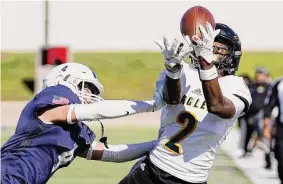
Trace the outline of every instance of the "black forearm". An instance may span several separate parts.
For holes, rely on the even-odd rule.
[[[208,112],[209,112],[218,116],[225,119],[231,118],[233,117],[235,113],[235,109],[234,106],[230,100],[223,96],[221,89],[219,85],[218,78],[208,81],[202,81],[203,90],[206,101]]]
[[[181,79],[173,79],[167,76],[166,76],[163,89],[163,96],[164,100],[167,104],[176,105],[174,104],[179,104],[181,102],[182,94],[182,90]]]
[[[225,119],[228,119],[233,117],[235,113],[235,108],[233,104],[229,99],[224,96],[221,89],[218,80],[218,76],[217,78],[210,80],[206,81],[202,80],[202,84],[204,95],[206,101],[208,112],[209,112],[218,116]],[[209,69],[213,67],[213,64],[208,64],[205,62],[201,62],[201,70],[205,70]]]

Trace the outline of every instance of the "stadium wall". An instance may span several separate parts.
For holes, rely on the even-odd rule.
[[[215,2],[171,1],[140,2],[134,1],[128,2],[106,1],[102,2],[94,1],[54,1],[50,3],[49,41],[50,45],[57,44],[69,45],[74,51],[87,50],[155,50],[159,48],[154,44],[154,40],[159,39],[164,35],[170,38],[180,38],[179,27],[179,22],[182,15],[188,8],[198,4],[207,7],[214,15],[217,22],[222,22],[226,23],[239,33],[244,49],[249,50],[276,50],[283,51],[283,26],[280,22],[283,16],[283,1],[271,2],[240,2],[223,2],[219,1]],[[1,9],[2,18],[1,41],[2,51],[36,51],[44,42],[44,1],[3,1]]]

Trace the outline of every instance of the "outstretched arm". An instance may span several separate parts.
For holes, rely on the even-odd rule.
[[[163,92],[163,96],[164,100],[166,103],[171,105],[175,105],[180,103],[182,98],[182,90],[181,75],[180,78],[175,79],[170,77],[171,76],[166,75],[164,83]]]
[[[134,160],[143,156],[144,156],[152,150],[153,150],[158,143],[157,139],[152,141],[133,144],[109,145],[107,149],[104,144],[100,142],[93,142],[89,149],[84,151],[80,156],[89,160],[100,160],[106,162],[114,162],[119,163]]]
[[[102,119],[106,119],[117,118],[133,114],[145,112],[152,112],[160,109],[163,105],[163,100],[169,104],[176,104],[180,103],[182,91],[181,86],[182,65],[181,63],[186,54],[192,51],[191,47],[188,49],[182,51],[183,43],[180,43],[175,39],[171,47],[169,47],[169,44],[166,38],[163,39],[164,46],[159,45],[161,49],[165,59],[166,72],[166,78],[162,73],[158,82],[157,82],[155,95],[152,100],[148,101],[140,101],[118,100],[107,100],[98,102],[94,104],[75,104],[59,106],[50,108],[44,109],[37,115],[42,121],[56,123],[63,123],[67,122],[72,124],[78,121],[84,121]]]
[[[163,99],[166,103],[171,105],[175,105],[180,103],[182,98],[182,85],[181,81],[182,71],[183,65],[182,64],[184,57],[192,51],[192,47],[190,45],[186,45],[190,47],[183,49],[184,44],[175,39],[172,44],[173,45],[169,45],[168,41],[164,36],[163,40],[163,44],[156,42],[160,48],[164,57],[165,61],[165,65],[166,71],[165,69],[166,76],[164,76],[162,89]]]
[[[103,101],[97,102],[93,104],[75,104],[59,106],[50,108],[51,109],[45,109],[37,115],[41,120],[54,123],[63,123],[67,122],[71,124],[80,121],[85,121],[101,119],[110,119],[122,117],[133,114],[141,113],[146,112],[151,112],[155,111],[157,101],[154,100],[150,101],[141,101],[119,100],[105,100]]]

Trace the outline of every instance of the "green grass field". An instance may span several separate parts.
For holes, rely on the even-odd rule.
[[[135,162],[135,161],[124,163],[108,163],[96,161],[88,161],[84,159],[77,158],[69,167],[60,170],[50,179],[49,184],[82,184],[115,184],[127,174]],[[251,182],[236,168],[231,160],[224,154],[219,149],[219,153],[218,153],[209,177],[209,184],[229,183],[230,184],[250,184]],[[157,131],[155,128],[139,127],[104,127],[106,128],[105,132],[108,137],[110,144],[129,143],[135,143],[139,142],[152,140],[156,137]],[[7,140],[11,132],[5,131],[7,132],[2,132],[2,144]],[[94,127],[94,132],[99,132],[98,127]]]
[[[116,52],[110,53],[104,52],[98,53],[92,52],[94,53],[74,53],[73,57],[74,61],[86,64],[96,71],[100,80],[103,84],[105,88],[105,98],[138,99],[147,99],[151,97],[154,90],[154,86],[159,74],[164,67],[164,62],[161,54],[157,52],[129,52],[125,53],[121,52]],[[28,90],[22,82],[24,78],[29,79],[33,79],[34,75],[34,68],[35,54],[29,53],[22,54],[6,53],[2,53],[1,62],[2,71],[1,69],[2,84],[1,93],[2,100],[28,100],[32,97],[32,93]],[[238,74],[244,73],[248,73],[252,76],[255,68],[259,66],[264,66],[269,68],[274,78],[278,77],[283,74],[283,52],[257,52],[253,53],[247,52],[243,54],[243,55]]]

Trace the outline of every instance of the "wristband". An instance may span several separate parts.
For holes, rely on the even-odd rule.
[[[216,68],[214,65],[213,67],[207,70],[199,70],[199,73],[200,79],[205,81],[212,80],[218,77],[218,73]]]
[[[168,66],[170,65],[165,64],[166,72],[167,76],[173,79],[177,79],[181,78],[183,65],[179,63],[178,63],[173,67]]]
[[[175,73],[169,72],[171,71],[166,70],[166,72],[167,76],[171,78],[172,79],[180,79],[182,74],[182,70],[179,71]]]
[[[74,104],[71,104],[69,107],[67,115],[67,123],[72,124],[73,124],[77,121],[72,122],[72,112],[75,106]]]

